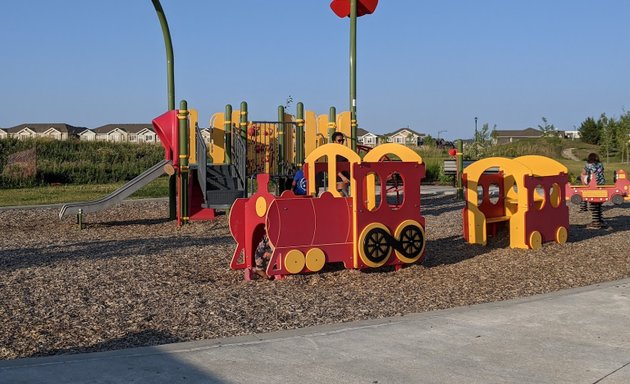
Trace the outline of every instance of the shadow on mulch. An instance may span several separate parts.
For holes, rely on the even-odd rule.
[[[487,238],[487,246],[474,245],[466,243],[461,236],[453,236],[444,238],[437,242],[427,243],[427,247],[425,251],[425,257],[422,263],[423,266],[429,268],[442,265],[453,264],[487,253],[495,248],[500,248],[504,247],[506,234],[501,231],[495,236]],[[448,243],[449,252],[437,251],[439,248],[443,248]]]
[[[138,255],[153,255],[168,254],[169,250],[181,249],[183,245],[187,247],[202,246],[213,246],[234,243],[231,236],[204,238],[185,236],[178,237],[165,237],[148,239],[127,239],[77,243],[49,246],[45,248],[41,247],[9,249],[0,251],[0,270],[5,271],[48,265],[63,261],[77,259],[103,259],[113,257],[132,257]]]
[[[465,202],[461,200],[458,200],[455,196],[451,197],[437,196],[439,197],[422,197],[421,212],[423,216],[429,215],[430,216],[437,216],[447,212],[460,211],[464,208]]]
[[[25,357],[37,357],[57,355],[98,352],[120,349],[135,347],[151,346],[184,341],[170,333],[153,329],[129,333],[123,337],[109,340],[99,343],[85,346],[55,349],[43,349]]]
[[[569,231],[568,242],[581,242],[592,238],[609,235],[621,231],[625,231],[630,229],[630,216],[617,216],[615,217],[604,217],[605,224],[608,228],[593,229],[589,228],[585,225],[570,225]]]
[[[175,221],[174,219],[164,218],[157,218],[155,219],[138,219],[132,220],[114,221],[98,222],[94,222],[84,221],[83,224],[87,228],[93,225],[97,225],[110,227],[132,225],[151,225],[162,224],[170,222]]]

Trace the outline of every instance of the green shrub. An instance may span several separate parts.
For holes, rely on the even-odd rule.
[[[160,145],[143,144],[100,142],[83,142],[76,140],[61,141],[45,139],[18,140],[14,138],[0,139],[0,186],[4,188],[16,188],[58,184],[105,184],[129,181],[162,159],[164,155],[164,150]],[[9,155],[35,147],[37,160],[36,171],[36,176],[28,180],[9,177],[13,173],[7,172],[8,177],[3,174]]]

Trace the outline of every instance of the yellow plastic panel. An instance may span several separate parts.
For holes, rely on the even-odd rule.
[[[188,118],[189,122],[189,165],[193,165],[196,164],[197,158],[196,154],[197,150],[196,146],[197,142],[197,135],[198,115],[198,111],[192,108],[188,110],[189,114]]]
[[[319,115],[317,118],[317,127],[318,137],[320,140],[320,145],[322,145],[326,143],[328,143],[328,115]]]
[[[386,144],[382,144],[374,148],[364,156],[364,161],[369,162],[377,162],[385,155],[389,154],[393,154],[400,158],[403,162],[412,162],[423,163],[423,159],[419,154],[407,147],[403,145],[394,143],[388,143]]]
[[[304,128],[305,134],[305,151],[304,156],[308,156],[313,150],[319,146],[319,141],[317,125],[317,117],[315,112],[307,110],[305,113],[305,124]]]
[[[361,161],[359,155],[347,147],[341,145],[336,143],[330,143],[317,148],[306,157],[305,162],[308,166],[309,170],[314,170],[316,161],[324,156],[327,158],[328,166],[328,191],[337,197],[341,197],[340,193],[336,189],[336,156],[339,155],[345,157],[351,163],[360,163]],[[315,189],[316,183],[315,176],[315,172],[309,172],[307,184],[308,186],[308,194],[312,194],[316,193]],[[352,195],[356,197],[355,184],[357,183],[351,183]],[[353,180],[353,174],[352,167],[350,167],[350,180]]]
[[[544,156],[536,155],[526,155],[515,158],[514,161],[520,162],[527,167],[532,171],[533,175],[540,176],[554,176],[559,174],[564,173],[568,174],[568,169],[564,165],[553,159]]]
[[[349,111],[343,111],[345,112],[338,113],[336,117],[337,129],[337,131],[339,131],[343,133],[346,137],[350,138],[351,136],[351,112]]]

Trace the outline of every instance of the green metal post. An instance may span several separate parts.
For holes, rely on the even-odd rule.
[[[462,177],[463,171],[463,140],[459,139],[461,140],[457,140],[456,147],[456,158],[457,172],[456,176],[457,180],[456,179],[457,185],[457,197],[460,201],[464,199],[463,183]]]
[[[278,154],[277,156],[278,172],[281,176],[285,174],[285,164],[284,162],[285,158],[285,154],[284,152],[286,148],[285,141],[285,129],[284,118],[285,110],[284,106],[278,106],[277,110],[278,116],[278,138],[277,136],[278,144]]]
[[[330,107],[329,109],[328,136],[328,142],[332,142],[332,136],[333,134],[336,130],[336,108],[334,107]]]
[[[357,125],[356,79],[356,43],[357,21],[357,0],[350,0],[351,5],[350,22],[350,100],[351,122],[351,148],[356,151]]]
[[[231,122],[232,114],[232,106],[228,103],[225,108],[224,125],[224,142],[225,160],[225,164],[231,164],[232,160],[232,147],[231,149],[232,141],[232,120]]]
[[[296,143],[296,160],[297,165],[301,167],[304,161],[305,155],[305,142],[304,138],[305,138],[304,128],[305,124],[304,117],[304,106],[302,102],[297,102],[297,120]]]
[[[174,57],[171,36],[165,14],[159,0],[151,0],[156,11],[162,30],[166,50],[167,66],[167,78],[168,100],[168,110],[175,110],[174,71]],[[177,178],[176,174],[174,174],[169,177],[169,215],[170,219],[175,219],[177,214],[176,210]]]
[[[248,151],[247,128],[247,121],[248,117],[247,104],[245,101],[242,101],[240,107],[240,114],[239,131],[245,147],[244,149],[245,157],[245,164],[247,164]],[[245,183],[244,187],[247,195],[249,195],[248,190],[248,175],[244,175],[245,179]],[[247,167],[246,172],[247,174]]]
[[[181,224],[187,223],[189,219],[188,200],[188,184],[189,162],[189,156],[188,139],[189,135],[188,118],[189,112],[187,109],[187,102],[183,99],[180,103],[180,108],[177,115],[179,124],[178,130],[179,144],[179,153],[180,183],[180,216]]]

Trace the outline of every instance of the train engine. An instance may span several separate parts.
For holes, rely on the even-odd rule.
[[[392,266],[396,268],[421,261],[425,247],[425,221],[420,208],[420,183],[425,174],[425,167],[421,157],[409,148],[398,144],[386,144],[376,147],[362,159],[354,152],[341,144],[331,143],[317,148],[307,157],[304,166],[308,192],[307,196],[297,196],[288,190],[277,197],[270,194],[266,189],[267,175],[259,175],[259,192],[246,199],[237,199],[230,213],[230,229],[237,243],[230,268],[245,270],[245,279],[251,279],[254,266],[254,250],[265,233],[274,249],[266,270],[267,276],[280,276],[321,271],[327,263],[341,263],[345,268],[364,269]],[[349,197],[344,197],[336,188],[336,176],[339,169],[347,169],[351,180]]]

